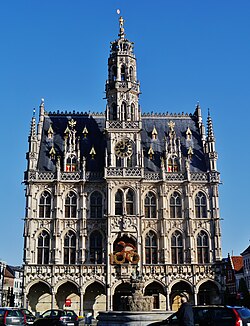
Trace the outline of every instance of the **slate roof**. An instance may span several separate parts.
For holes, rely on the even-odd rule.
[[[249,254],[250,254],[250,246],[248,246],[248,248],[244,250],[241,254],[243,256]]]
[[[101,114],[98,115],[85,113],[84,114],[72,113],[47,113],[44,117],[44,121],[38,165],[39,171],[47,171],[56,172],[56,160],[51,160],[49,153],[53,144],[57,156],[64,157],[64,132],[67,127],[69,120],[73,119],[77,122],[75,128],[77,132],[75,136],[80,137],[80,156],[86,158],[86,167],[87,171],[96,171],[103,172],[105,161],[105,154],[106,142],[104,129],[105,127],[105,116]],[[205,157],[202,146],[200,133],[197,124],[197,119],[195,115],[182,115],[178,116],[164,115],[144,115],[142,118],[142,130],[141,134],[142,140],[142,146],[144,150],[144,166],[146,171],[158,172],[160,170],[161,160],[165,150],[164,140],[169,130],[168,123],[172,120],[175,124],[174,129],[177,137],[180,137],[181,145],[181,150],[185,159],[188,149],[191,145],[193,153],[190,169],[191,172],[207,172]],[[54,132],[53,137],[53,141],[48,138],[48,130],[51,124]],[[192,133],[192,139],[189,141],[186,140],[186,133],[188,127]],[[152,160],[150,160],[147,153],[151,145],[154,155]],[[96,155],[93,160],[89,152],[94,145]],[[152,140],[152,131],[155,126],[157,133],[157,139]],[[88,133],[85,139],[82,131],[86,125]],[[61,165],[63,161],[61,158]],[[183,159],[183,165],[185,160]]]

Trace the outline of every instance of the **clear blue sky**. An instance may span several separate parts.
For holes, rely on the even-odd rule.
[[[138,76],[140,80],[142,93],[140,103],[143,112],[193,112],[198,100],[202,108],[203,121],[206,122],[208,107],[213,118],[216,141],[216,148],[219,155],[218,166],[221,173],[220,199],[223,255],[226,256],[228,252],[238,255],[249,245],[250,233],[249,213],[250,183],[249,115],[250,109],[250,0],[154,0],[98,0],[1,0],[0,5],[0,99],[1,116],[0,123],[1,161],[1,217],[0,258],[10,264],[17,265],[22,263],[23,231],[23,222],[25,203],[24,185],[21,184],[26,166],[25,156],[28,149],[27,140],[34,106],[38,110],[41,98],[45,99],[46,110],[72,110],[101,112],[105,111],[104,93],[110,42],[117,38],[118,30],[118,16],[116,11],[119,7],[124,18],[127,38],[135,42],[135,53],[138,61]]]

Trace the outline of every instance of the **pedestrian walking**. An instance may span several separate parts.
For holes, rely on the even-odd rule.
[[[191,305],[188,301],[187,297],[184,295],[182,295],[181,298],[181,303],[182,303],[176,314],[178,320],[179,326],[194,326],[194,322],[192,306]]]

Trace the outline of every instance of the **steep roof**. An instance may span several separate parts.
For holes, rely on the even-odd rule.
[[[76,131],[76,136],[79,140],[80,158],[86,157],[86,167],[87,171],[94,171],[103,172],[105,161],[106,138],[105,133],[105,116],[102,114],[76,113],[59,113],[51,112],[44,115],[43,129],[38,164],[39,171],[56,172],[56,160],[51,160],[49,153],[53,145],[57,157],[64,158],[64,137],[68,122],[72,119],[76,121],[75,129]],[[193,153],[190,168],[191,172],[207,172],[205,156],[203,151],[201,137],[197,122],[197,117],[194,115],[151,114],[153,115],[142,115],[142,130],[141,134],[144,153],[144,164],[145,170],[156,172],[160,171],[161,162],[165,149],[165,139],[169,130],[168,122],[173,121],[175,124],[174,130],[180,141],[181,151],[184,158],[188,156],[188,150],[191,146]],[[154,152],[153,160],[148,157],[148,151],[151,146]],[[53,142],[48,136],[48,131],[52,125],[53,131]],[[186,133],[189,128],[192,135],[190,140],[186,140]],[[93,146],[96,153],[95,158],[91,157],[90,152]],[[152,133],[154,127],[157,131],[157,137],[153,140]],[[83,134],[83,130],[86,126],[88,133],[86,137]]]
[[[236,272],[240,271],[243,267],[243,257],[241,256],[231,256],[231,257],[233,268]]]
[[[240,254],[243,256],[249,254],[250,254],[250,244],[247,248],[248,249],[246,249]]]

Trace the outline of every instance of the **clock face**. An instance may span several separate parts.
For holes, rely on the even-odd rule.
[[[115,152],[117,156],[122,157],[128,157],[132,155],[133,151],[131,142],[127,139],[124,139],[116,143],[115,148]]]

